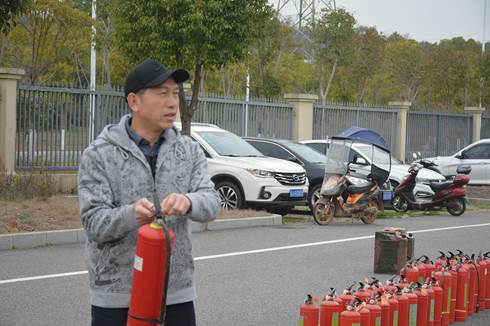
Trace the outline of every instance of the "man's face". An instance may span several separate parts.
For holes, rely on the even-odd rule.
[[[128,100],[133,112],[133,117],[139,120],[151,131],[158,132],[164,129],[171,128],[176,118],[177,111],[179,107],[179,90],[178,85],[173,79],[169,79],[162,84],[156,87],[146,89],[141,93],[128,96]]]

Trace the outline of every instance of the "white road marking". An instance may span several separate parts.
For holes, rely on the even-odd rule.
[[[340,239],[325,241],[301,244],[277,247],[246,251],[236,252],[221,254],[197,257],[193,260],[198,261],[215,259],[229,257],[247,255],[268,252],[301,248],[324,245],[346,242],[370,239],[374,238],[373,234],[368,236],[364,236]],[[78,271],[76,272],[54,274],[50,274],[30,277],[18,278],[14,279],[0,280],[0,285],[12,283],[31,281],[36,280],[56,278],[70,276],[84,275],[88,273],[87,271]],[[467,228],[490,226],[490,223],[481,223],[483,224],[478,224],[457,226],[409,231],[409,233],[423,233],[432,232],[453,230]]]

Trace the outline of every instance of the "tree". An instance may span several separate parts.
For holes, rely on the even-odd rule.
[[[118,46],[131,63],[138,63],[149,57],[164,63],[169,66],[175,65],[179,67],[192,67],[193,72],[192,95],[190,103],[186,102],[182,84],[180,88],[182,132],[189,135],[191,118],[197,108],[197,104],[203,68],[218,69],[224,65],[241,60],[246,56],[250,45],[257,37],[262,26],[273,14],[267,0],[236,1],[232,0],[154,0],[142,2],[130,0],[115,0],[111,9],[115,30],[115,38]]]
[[[16,20],[15,18],[27,10],[30,4],[30,0],[3,0],[0,3],[0,34],[1,38],[0,51],[0,65],[2,62],[4,49],[7,45],[7,33],[15,26]]]
[[[9,46],[6,52],[9,61],[15,66],[22,66],[26,71],[26,77],[32,84],[40,81],[49,82],[68,82],[72,83],[75,79],[80,86],[88,85],[88,68],[90,49],[91,26],[92,20],[87,14],[75,8],[68,1],[48,0],[36,0],[30,9],[9,35]]]
[[[346,63],[349,56],[351,38],[354,34],[354,26],[356,22],[355,18],[348,12],[344,9],[330,10],[324,10],[321,17],[312,28],[313,39],[316,45],[316,51],[315,58],[319,65],[320,81],[320,96],[324,105],[335,75],[338,65]],[[330,70],[328,81],[325,80],[325,76],[328,72]]]

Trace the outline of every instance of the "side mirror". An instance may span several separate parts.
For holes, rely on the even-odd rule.
[[[455,156],[455,158],[460,159],[464,159],[465,157],[464,152],[463,152],[460,154]]]
[[[369,165],[367,161],[362,157],[358,156],[360,155],[355,154],[352,160],[352,163],[360,165]]]

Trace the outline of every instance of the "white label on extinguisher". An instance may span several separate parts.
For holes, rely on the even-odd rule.
[[[135,256],[134,265],[134,269],[138,270],[138,271],[142,272],[143,268],[143,258],[136,255]]]

